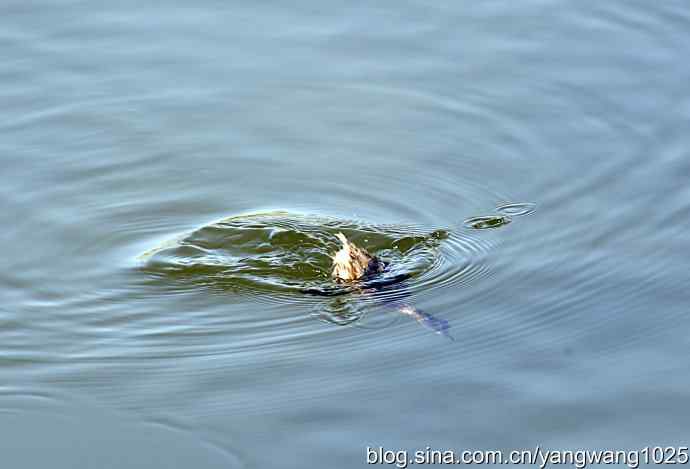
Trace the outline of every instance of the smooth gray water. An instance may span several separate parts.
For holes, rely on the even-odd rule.
[[[690,195],[690,95],[690,9],[687,2],[505,1],[483,2],[187,2],[3,2],[0,6],[0,240],[3,252],[0,276],[0,448],[5,468],[139,467],[364,468],[366,446],[406,449],[622,448],[690,444],[688,274]],[[382,249],[415,276],[395,291],[410,304],[450,324],[454,342],[434,333],[410,318],[357,292],[330,300],[299,293],[303,281],[327,287],[327,235],[345,227],[370,249]],[[281,212],[279,222],[295,228],[261,228],[243,254],[218,220]],[[472,230],[465,219],[494,214],[498,204],[536,202],[536,210],[494,230]],[[310,232],[318,233],[320,251],[299,251]],[[416,244],[433,231],[442,230],[437,244]],[[194,240],[188,248],[170,248],[178,240]]]

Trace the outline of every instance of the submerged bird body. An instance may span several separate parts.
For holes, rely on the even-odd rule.
[[[332,258],[333,262],[332,277],[338,282],[350,282],[368,279],[378,273],[383,273],[386,269],[386,264],[377,257],[369,253],[364,249],[357,246],[346,238],[344,234],[337,233],[337,237],[343,245]],[[450,326],[446,320],[436,318],[432,315],[422,311],[410,304],[396,300],[383,302],[387,307],[412,318],[422,325],[447,338],[454,340],[449,333]],[[375,292],[382,288],[398,283],[409,278],[411,274],[400,274],[378,285],[378,288],[368,281],[363,284],[366,288],[361,288],[361,284],[355,284],[355,290],[368,293]],[[331,291],[311,289],[304,292],[327,296],[333,296],[354,291],[350,289]]]
[[[333,266],[332,275],[336,280],[347,281],[360,280],[377,273],[383,272],[385,265],[377,257],[370,254],[364,249],[357,246],[346,238],[344,234],[340,233],[336,235],[342,244],[341,248],[333,257]]]

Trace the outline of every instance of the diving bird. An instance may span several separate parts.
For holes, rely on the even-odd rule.
[[[387,263],[349,241],[343,233],[337,233],[336,236],[343,246],[332,256],[333,265],[332,276],[339,283],[349,284],[347,288],[310,288],[301,290],[305,293],[321,296],[336,296],[358,292],[364,294],[373,294],[402,283],[411,277],[411,273],[404,273],[391,276],[387,278],[379,278],[387,269]],[[380,302],[388,309],[395,311],[414,319],[420,324],[438,334],[451,340],[455,340],[449,333],[450,326],[448,321],[437,318],[430,314],[420,310],[414,306],[399,299],[384,299]]]

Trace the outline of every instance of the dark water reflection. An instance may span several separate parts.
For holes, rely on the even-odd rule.
[[[8,467],[75,467],[70,441],[90,441],[74,450],[93,466],[170,467],[325,467],[363,467],[366,445],[395,449],[440,448],[633,448],[687,443],[687,263],[690,159],[687,152],[689,12],[684,2],[487,2],[427,5],[416,2],[310,5],[203,2],[194,5],[69,2],[5,2],[0,19],[0,75],[1,241],[4,251],[0,283],[0,445]],[[385,255],[410,279],[376,295],[305,296],[300,288],[330,289],[327,256],[338,229]],[[449,324],[454,341],[442,339],[381,300],[400,301]],[[247,237],[246,219],[229,218],[250,214],[275,214]]]

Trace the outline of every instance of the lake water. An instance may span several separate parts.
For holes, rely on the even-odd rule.
[[[690,64],[690,10],[686,2],[511,1],[469,2],[196,2],[29,2],[8,0],[0,8],[0,214],[2,253],[0,280],[0,448],[6,468],[217,468],[365,468],[367,446],[396,450],[439,449],[631,449],[690,443],[689,275],[690,219]],[[332,291],[328,255],[335,251],[338,230],[390,261],[390,270],[411,277],[379,289],[359,289],[337,296],[306,294],[304,290]],[[476,229],[465,221],[471,217],[506,215],[496,208],[509,203],[537,204],[495,229]],[[449,327],[447,336],[401,309],[402,303]]]

